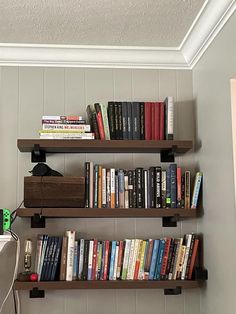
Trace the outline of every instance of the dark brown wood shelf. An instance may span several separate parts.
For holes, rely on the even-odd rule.
[[[36,214],[49,218],[109,218],[142,217],[146,218],[155,217],[181,217],[185,218],[190,217],[197,217],[200,211],[199,209],[172,208],[110,208],[18,208],[17,211],[17,216],[22,217],[32,217]]]
[[[45,290],[55,290],[78,289],[174,289],[178,287],[185,289],[194,288],[200,287],[204,281],[196,280],[185,280],[187,281],[179,280],[153,281],[146,281],[136,280],[124,281],[119,280],[115,281],[69,281],[71,282],[63,281],[41,282],[27,282],[15,281],[14,288],[16,290],[30,290],[34,288]]]
[[[191,140],[162,140],[158,141],[152,140],[148,141],[144,140],[107,140],[103,141],[99,140],[76,140],[72,139],[68,140],[58,139],[54,140],[40,139],[18,139],[17,144],[18,149],[22,152],[33,152],[35,145],[39,145],[39,149],[47,153],[158,153],[163,151],[170,150],[176,153],[185,153],[191,149],[192,149],[193,145]]]

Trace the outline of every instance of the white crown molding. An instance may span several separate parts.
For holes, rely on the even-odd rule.
[[[45,45],[23,44],[0,44],[0,66],[32,66],[77,67],[110,68],[133,68],[156,69],[192,69],[230,17],[235,12],[236,6],[236,0],[207,0],[191,26],[184,39],[179,47],[134,47],[112,46],[84,46],[62,45]]]

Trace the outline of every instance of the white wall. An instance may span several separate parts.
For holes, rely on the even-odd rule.
[[[197,160],[204,174],[204,207],[205,213],[199,225],[199,231],[202,231],[204,235],[205,251],[205,265],[209,271],[209,280],[207,284],[207,289],[203,291],[201,301],[201,314],[210,314],[235,313],[236,303],[235,290],[236,292],[236,269],[235,265],[236,259],[235,241],[236,233],[236,211],[234,202],[232,128],[231,121],[230,80],[236,73],[236,12],[211,45],[193,71],[193,78],[194,94],[196,98],[196,106],[197,138],[201,147],[197,153]]]
[[[30,161],[30,154],[17,152],[16,143],[16,138],[38,138],[38,131],[41,125],[41,115],[46,114],[50,115],[59,114],[85,114],[86,105],[95,102],[111,100],[137,100],[154,101],[163,98],[167,95],[173,95],[176,101],[176,127],[177,138],[188,139],[194,139],[195,133],[194,107],[192,89],[192,72],[190,71],[86,69],[80,69],[13,67],[2,67],[0,71],[0,139],[1,143],[0,164],[0,203],[2,207],[14,208],[23,200],[23,177],[28,175],[33,166]],[[126,290],[88,291],[84,290],[72,291],[56,291],[46,292],[46,299],[33,300],[28,298],[28,292],[20,292],[23,314],[37,314],[41,313],[60,314],[176,314],[200,314],[200,292],[197,288],[184,292],[179,296],[164,296],[162,290]],[[197,231],[197,223],[195,219],[179,223],[177,228],[162,228],[160,219],[54,219],[47,221],[47,229],[30,229],[30,220],[18,218],[13,228],[20,235],[22,242],[29,237],[35,240],[38,233],[45,233],[62,234],[65,230],[74,229],[78,231],[78,236],[89,238],[94,237],[101,239],[123,239],[129,237],[151,238],[166,235],[178,236],[187,232]],[[68,175],[76,175],[83,174],[83,165],[86,160],[90,160],[110,166],[123,167],[148,166],[159,163],[159,155],[125,154],[56,154],[48,157],[47,162],[51,167]],[[5,255],[0,255],[0,301],[6,289],[6,283],[9,283],[14,260],[14,247],[8,246],[5,251]],[[185,156],[176,159],[179,164],[186,167],[195,167],[194,154],[190,153]],[[10,301],[4,314],[13,313]]]

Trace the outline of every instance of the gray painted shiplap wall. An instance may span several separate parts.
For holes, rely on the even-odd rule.
[[[17,152],[16,143],[16,138],[38,138],[42,115],[69,114],[85,114],[86,105],[95,102],[101,102],[111,100],[131,100],[154,101],[163,99],[167,95],[173,95],[176,101],[176,123],[175,127],[177,138],[188,139],[195,139],[195,131],[194,104],[192,90],[192,71],[158,70],[88,69],[62,68],[2,67],[0,71],[0,140],[1,144],[0,165],[0,203],[2,207],[14,208],[23,200],[23,177],[28,175],[33,166],[30,161],[30,154]],[[28,298],[28,292],[20,292],[22,314],[38,314],[43,312],[53,314],[147,314],[200,314],[200,293],[198,289],[188,290],[179,296],[164,296],[162,290],[148,290],[68,291],[52,291],[46,293],[46,299],[33,300]],[[19,234],[22,242],[29,237],[35,240],[38,233],[47,233],[62,234],[65,230],[72,229],[77,230],[80,237],[106,239],[122,239],[130,237],[153,238],[168,235],[178,236],[190,231],[197,231],[197,220],[190,220],[179,223],[177,228],[162,228],[160,219],[53,219],[47,222],[47,229],[29,229],[29,219],[18,219],[14,226],[15,231]],[[130,168],[138,166],[148,167],[159,163],[159,155],[151,154],[57,154],[48,157],[47,162],[50,166],[66,175],[83,175],[83,163],[88,160],[110,166]],[[11,271],[5,271],[7,264],[9,270],[13,270],[14,258],[14,244],[10,244],[0,258],[0,299],[1,301],[11,278]],[[177,158],[178,165],[188,168],[195,168],[194,154],[190,153],[185,156]],[[4,314],[13,313],[11,299],[7,305]],[[22,257],[20,267],[22,270]]]
[[[196,154],[197,159],[200,166],[204,173],[204,183],[203,187],[204,201],[204,217],[200,220],[199,229],[204,235],[204,244],[205,264],[209,271],[209,280],[207,284],[207,289],[203,291],[201,311],[202,314],[208,314],[235,313],[236,303],[235,293],[236,289],[236,269],[235,265],[236,257],[235,245],[236,227],[236,213],[234,193],[234,182],[232,129],[231,116],[230,79],[236,76],[236,43],[235,39],[236,23],[236,12],[234,14],[214,41],[193,71],[193,79],[194,93],[196,96],[196,119],[198,127],[197,133],[197,137],[201,143],[201,148]]]

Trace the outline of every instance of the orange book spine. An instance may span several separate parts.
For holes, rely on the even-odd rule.
[[[192,256],[191,258],[189,271],[188,275],[188,279],[191,279],[192,278],[192,274],[196,259],[199,242],[199,239],[195,239],[194,244]]]

